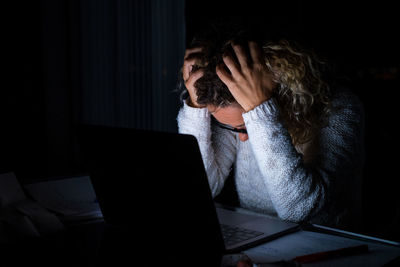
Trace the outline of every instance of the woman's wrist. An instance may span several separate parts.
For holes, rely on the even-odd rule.
[[[191,107],[194,108],[203,108],[206,106],[201,106],[196,103],[194,103],[194,100],[193,102],[189,96],[186,100],[186,104]]]

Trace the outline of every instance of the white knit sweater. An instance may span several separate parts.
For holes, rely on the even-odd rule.
[[[249,138],[246,142],[240,141],[237,134],[210,124],[210,112],[205,108],[193,108],[184,103],[177,117],[179,132],[193,135],[197,138],[212,192],[214,197],[220,193],[233,165],[236,188],[241,206],[259,212],[274,216],[278,216],[282,219],[296,222],[305,221],[338,227],[347,227],[359,217],[361,196],[361,180],[363,161],[363,108],[357,97],[347,91],[339,91],[332,100],[332,112],[327,126],[321,130],[317,138],[306,144],[294,147],[286,127],[278,120],[279,112],[274,99],[269,100],[243,115]]]

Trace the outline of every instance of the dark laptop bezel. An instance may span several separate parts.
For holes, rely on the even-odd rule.
[[[201,233],[197,233],[198,245],[195,241],[190,244],[190,239],[181,236],[181,240],[189,240],[189,244],[180,244],[161,242],[166,246],[176,247],[185,250],[187,255],[180,255],[190,257],[189,252],[194,255],[201,254],[203,259],[221,257],[226,250],[219,223],[197,141],[194,136],[174,133],[118,127],[113,127],[97,125],[79,125],[79,138],[90,177],[106,222],[108,224],[122,228],[124,232],[129,232],[132,226],[127,217],[122,212],[130,206],[125,203],[121,209],[107,194],[107,189],[116,197],[122,197],[115,193],[110,185],[110,170],[112,166],[107,165],[107,161],[112,161],[119,157],[123,164],[130,164],[123,157],[130,157],[136,153],[137,158],[141,156],[150,160],[153,154],[156,160],[161,160],[162,156],[169,156],[161,166],[165,170],[157,169],[157,163],[151,171],[153,176],[157,172],[164,171],[158,180],[165,189],[170,186],[169,190],[175,190],[174,184],[179,187],[175,192],[190,198],[192,194],[202,199],[198,201],[190,200],[197,203],[185,203],[185,199],[181,199],[182,205],[181,209],[189,219],[187,223],[195,225],[194,231],[201,229]],[[159,179],[168,179],[172,170],[168,166],[175,162],[179,168],[175,166],[176,170],[179,170],[171,182],[167,183]],[[145,242],[147,247],[157,243],[157,236],[151,236],[151,241],[141,238],[141,243]],[[146,203],[147,198],[141,205],[148,205],[149,209],[157,207],[157,212],[163,212],[159,205],[151,202]],[[207,219],[197,217],[196,212],[192,212],[191,204]],[[136,175],[144,175],[145,168],[141,169]],[[129,187],[129,183],[125,182],[125,187],[121,187],[122,191]],[[179,197],[175,198],[171,197],[178,204]],[[205,208],[201,208],[197,202],[201,202]],[[163,231],[158,231],[157,235],[163,235]],[[203,220],[202,224],[198,224],[197,220]],[[142,190],[148,190],[148,188],[138,188]],[[196,194],[196,190],[200,190],[200,194]],[[152,220],[158,220],[156,215]],[[177,213],[172,213],[178,216],[181,214]],[[164,257],[171,254],[165,253]],[[187,236],[191,233],[183,233]],[[155,179],[154,185],[158,184]],[[193,192],[186,192],[186,189]],[[143,193],[137,190],[138,194]],[[145,185],[149,185],[146,180]],[[170,201],[165,198],[165,202]],[[148,212],[146,216],[151,216]],[[126,168],[124,172],[130,169]],[[159,217],[163,218],[164,214]],[[136,185],[139,187],[144,185]],[[189,231],[186,227],[185,231]]]

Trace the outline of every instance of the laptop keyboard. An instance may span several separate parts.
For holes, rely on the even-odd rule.
[[[222,233],[225,241],[226,246],[227,245],[232,245],[245,241],[263,234],[264,233],[236,226],[221,224]]]

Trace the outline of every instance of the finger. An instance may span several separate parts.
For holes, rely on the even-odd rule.
[[[233,49],[239,62],[241,68],[248,68],[249,62],[249,58],[245,50],[241,45],[233,44],[232,45]]]
[[[192,88],[193,88],[195,82],[203,76],[204,72],[204,70],[203,69],[199,69],[195,71],[191,73],[191,74],[186,81],[185,79],[185,85],[187,89]]]
[[[194,65],[196,65],[196,62],[200,59],[197,57],[192,57],[184,61],[183,70],[183,76],[184,80],[187,80],[189,77]]]
[[[216,68],[216,73],[223,83],[227,85],[228,87],[229,88],[234,81],[232,75],[225,69],[223,65],[218,65]]]
[[[232,74],[233,77],[236,77],[242,74],[240,72],[240,67],[235,61],[229,54],[224,54],[222,58],[226,66]]]
[[[249,48],[251,57],[254,64],[260,64],[262,61],[262,53],[261,49],[257,43],[253,41],[251,41],[247,44],[249,44]]]
[[[201,52],[203,48],[201,47],[193,47],[195,48],[190,48],[186,49],[184,59],[185,59],[191,54],[195,53],[199,53]]]

